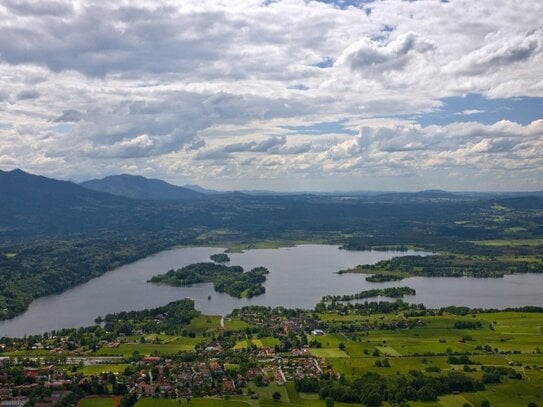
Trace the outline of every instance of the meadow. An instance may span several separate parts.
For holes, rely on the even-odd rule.
[[[480,406],[483,400],[488,400],[491,406],[505,407],[526,406],[531,402],[543,406],[543,333],[543,315],[539,313],[498,312],[474,314],[462,316],[448,314],[419,318],[419,325],[410,329],[355,331],[348,333],[331,333],[310,338],[320,342],[322,348],[310,350],[314,356],[325,355],[334,369],[351,380],[369,371],[385,376],[389,375],[408,374],[412,370],[419,370],[432,375],[442,375],[454,371],[460,371],[479,379],[483,377],[483,366],[508,367],[521,374],[522,379],[503,378],[500,384],[487,384],[484,391],[449,395],[441,397],[437,403],[424,403],[410,402],[411,406],[461,407],[465,405]],[[354,325],[401,320],[403,315],[374,315],[370,316],[323,314],[322,318],[332,326],[340,326],[346,323]],[[449,357],[457,354],[467,354],[470,364],[451,364]],[[480,323],[480,329],[455,329],[456,322]],[[389,367],[377,367],[376,361],[382,362],[387,359]],[[338,349],[341,343],[344,347],[343,353]]]

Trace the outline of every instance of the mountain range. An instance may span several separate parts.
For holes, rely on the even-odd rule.
[[[120,175],[78,184],[30,174],[20,170],[0,171],[0,237],[10,238],[24,236],[61,236],[72,234],[119,231],[126,233],[133,231],[185,231],[192,229],[197,234],[206,229],[268,236],[274,233],[286,233],[290,230],[325,230],[342,226],[355,231],[376,220],[398,216],[419,221],[431,216],[462,218],[461,213],[472,213],[474,207],[487,208],[501,200],[506,205],[538,208],[542,206],[541,194],[498,195],[465,195],[436,190],[413,193],[390,193],[374,195],[317,195],[309,194],[287,195],[278,194],[254,195],[237,192],[223,193],[203,192],[169,184],[163,181],[136,176]]]

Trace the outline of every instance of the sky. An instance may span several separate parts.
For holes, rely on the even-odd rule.
[[[187,183],[218,189],[261,189],[285,191],[385,190],[407,191],[437,188],[454,191],[518,191],[543,190],[543,1],[519,0],[321,1],[300,0],[64,1],[0,0],[0,170],[19,169],[56,178],[80,181],[123,173],[162,179],[180,185]]]

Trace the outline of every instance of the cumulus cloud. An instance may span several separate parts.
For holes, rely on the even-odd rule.
[[[72,14],[73,8],[69,3],[65,3],[54,1],[38,1],[40,2],[19,0],[16,1],[12,0],[4,0],[2,4],[5,7],[15,14],[23,16],[55,16],[64,17]]]
[[[383,45],[380,41],[374,41],[368,38],[362,38],[345,49],[336,62],[334,66],[345,66],[349,68],[353,71],[362,71],[369,69],[379,71],[395,70],[403,68],[416,54],[423,54],[436,48],[433,42],[417,33],[409,32],[398,36],[398,38]]]
[[[55,122],[76,122],[82,119],[82,114],[76,110],[70,109],[62,111],[62,114],[53,120]]]
[[[379,177],[403,176],[429,180],[437,170],[459,169],[466,179],[480,180],[485,171],[530,171],[542,180],[540,120],[527,125],[497,119],[496,123],[463,122],[442,126],[421,126],[417,120],[442,107],[442,98],[477,93],[489,98],[543,97],[542,2],[477,1],[467,10],[462,2],[405,2],[386,0],[378,2],[260,1],[169,0],[157,3],[137,0],[128,2],[4,0],[0,6],[0,163],[5,166],[18,166],[49,175],[77,178],[106,175],[128,168],[133,172],[185,182],[201,179],[226,177],[242,185],[245,180],[301,177],[316,180],[332,177]],[[460,107],[461,114],[475,120],[485,111]],[[318,132],[297,132],[297,128],[322,125]],[[340,123],[328,129],[321,123]],[[517,186],[520,178],[506,185]]]
[[[527,60],[540,50],[543,42],[543,31],[537,29],[537,31],[510,38],[507,34],[498,33],[490,35],[485,39],[486,44],[480,48],[475,50],[464,56],[458,61],[453,61],[446,69],[458,72],[467,75],[475,75],[483,73],[489,70],[495,70],[508,65],[513,64]]]

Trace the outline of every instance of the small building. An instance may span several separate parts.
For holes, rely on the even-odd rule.
[[[11,399],[0,402],[0,406],[3,407],[24,407],[25,404],[29,402],[29,397],[20,396],[19,397],[15,397]]]
[[[151,356],[143,358],[143,362],[148,363],[156,363],[161,361],[161,357],[155,356]]]
[[[236,387],[233,381],[228,379],[223,379],[223,392],[228,393],[235,393],[236,389]]]

